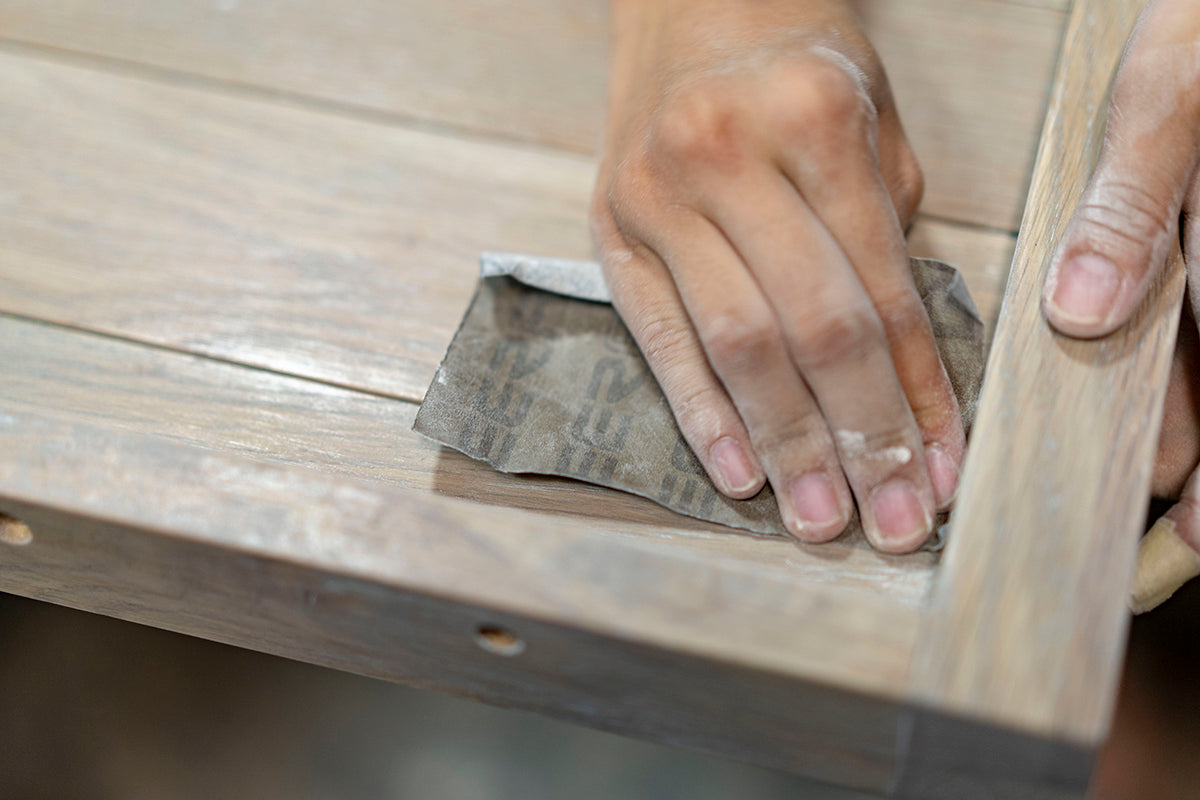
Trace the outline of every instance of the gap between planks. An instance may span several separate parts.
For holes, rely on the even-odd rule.
[[[183,74],[198,75],[402,115],[405,120],[427,119],[519,140],[535,140],[581,153],[594,152],[602,126],[607,30],[606,5],[598,0],[566,5],[545,0],[522,0],[516,5],[480,0],[433,4],[367,0],[348,13],[330,0],[315,0],[300,12],[279,0],[219,8],[199,0],[116,0],[100,10],[81,0],[49,5],[33,0],[11,0],[0,11],[0,28],[10,40],[117,59]],[[976,0],[864,0],[857,4],[889,71],[908,130],[929,177],[926,208],[940,215],[1005,228],[1016,226],[1064,14],[1061,7]]]
[[[317,384],[307,381],[42,325],[0,318],[0,356],[8,375],[0,413],[44,413],[51,408],[58,422],[111,429],[117,433],[183,442],[210,450],[285,465],[304,467],[428,494],[467,500],[485,507],[522,509],[585,522],[619,537],[669,543],[698,558],[726,559],[772,573],[806,575],[813,581],[846,582],[906,605],[919,605],[935,562],[931,555],[886,556],[846,542],[821,547],[800,547],[776,537],[762,537],[683,517],[642,498],[564,478],[511,476],[426,440],[411,431],[416,405]]]
[[[581,258],[590,253],[585,216],[595,167],[588,159],[434,135],[4,54],[0,56],[0,255],[0,310],[389,396],[418,401],[432,377],[473,291],[480,251],[494,248]],[[914,254],[959,263],[987,319],[996,305],[1011,252],[1011,237],[920,218],[910,237]]]
[[[187,71],[113,55],[62,48],[54,45],[0,37],[0,53],[152,82],[309,112],[341,117],[373,124],[397,127],[475,143],[502,144],[513,148],[558,155],[570,154],[592,158],[592,149],[546,142],[534,136],[522,136],[515,133],[437,119],[397,110],[385,109],[293,90]]]

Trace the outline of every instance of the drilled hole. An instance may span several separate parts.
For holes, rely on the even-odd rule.
[[[33,534],[28,525],[16,518],[0,512],[0,543],[18,546],[23,546],[31,544],[33,540]]]
[[[475,638],[476,643],[484,650],[506,657],[512,657],[520,654],[526,649],[526,642],[507,629],[498,626],[488,625],[482,625],[477,628]]]

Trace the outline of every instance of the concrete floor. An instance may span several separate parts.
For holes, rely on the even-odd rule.
[[[538,717],[323,669],[0,594],[0,798],[8,800],[218,800],[222,798],[486,800],[549,798],[637,800],[641,798],[865,800],[864,795],[818,786],[784,774],[576,727]],[[1097,800],[1187,800],[1200,797],[1200,625],[1200,591],[1193,590],[1166,609],[1135,624],[1117,730],[1098,768]]]

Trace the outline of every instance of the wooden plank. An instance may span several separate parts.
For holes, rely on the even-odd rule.
[[[1126,601],[1138,535],[1141,531],[1183,285],[1182,265],[1175,259],[1132,324],[1102,341],[1074,341],[1051,332],[1040,311],[1041,286],[1054,250],[1089,175],[1102,138],[1107,89],[1125,41],[1143,3],[1136,0],[1079,0],[1073,9],[1011,277],[991,356],[948,549],[936,582],[913,670],[914,697],[934,708],[1089,750],[1101,743],[1112,715],[1128,618]],[[986,751],[962,755],[977,767],[988,759]],[[964,764],[942,765],[943,772],[966,768]]]
[[[485,508],[519,508],[588,523],[616,537],[653,542],[673,541],[693,558],[732,563],[852,587],[913,607],[921,603],[935,564],[929,553],[910,557],[885,556],[844,542],[824,547],[801,547],[680,516],[642,498],[565,479],[511,476],[411,433],[416,405],[253,369],[0,316],[0,361],[7,371],[0,413],[38,413],[51,408],[57,421],[136,436],[160,438],[282,466],[293,465],[434,495],[462,498]]]
[[[204,0],[115,0],[101,4],[80,0],[9,0],[0,7],[0,33],[9,40],[82,53],[282,93],[590,153],[598,143],[603,114],[607,24],[605,0],[580,2],[475,0],[441,3],[365,0],[348,9],[334,0],[227,2]],[[928,176],[925,210],[940,217],[1012,230],[1018,221],[1064,15],[1063,0],[1043,4],[984,0],[865,0],[858,4],[868,32],[888,66],[904,120]]]
[[[584,255],[590,250],[583,209],[594,171],[588,159],[388,127],[0,54],[0,307],[406,398],[420,398],[472,293],[479,251],[491,248]]]
[[[1021,215],[1065,16],[1061,11],[974,0],[939,0],[935,2],[867,2],[860,5],[869,33],[887,67],[902,119],[927,179],[923,210],[938,217],[1015,231]]]
[[[281,466],[167,440],[7,407],[0,410],[0,511],[25,521],[33,535],[24,545],[0,543],[0,589],[319,663],[552,713],[605,728],[672,741],[879,791],[894,771],[897,715],[920,607],[831,579],[828,560],[823,574],[730,559],[690,546],[684,534],[663,538],[614,536],[602,523],[496,508],[287,465]]]
[[[584,258],[590,250],[585,219],[594,166],[583,157],[415,131],[0,54],[0,310],[81,327],[410,400],[422,398],[473,291],[479,251],[496,248]],[[987,319],[996,308],[1012,245],[1008,236],[921,218],[912,233],[913,252],[959,263]]]
[[[891,768],[894,721],[892,704],[815,685],[556,627],[521,617],[412,596],[377,584],[328,576],[283,562],[246,557],[212,563],[211,553],[121,526],[65,522],[59,528],[37,521],[54,560],[21,558],[23,594],[69,606],[86,596],[88,606],[118,618],[236,644],[252,636],[262,651],[319,665],[453,693],[484,702],[530,710],[606,730],[699,749],[755,763],[816,774],[878,794]],[[503,625],[519,634],[526,648],[519,658],[506,659],[475,644],[479,624]],[[144,563],[139,569],[103,557],[112,540],[122,542],[121,552]],[[84,559],[98,557],[102,578]],[[632,691],[626,682],[634,677],[643,687]],[[146,602],[133,604],[123,598],[135,594]]]

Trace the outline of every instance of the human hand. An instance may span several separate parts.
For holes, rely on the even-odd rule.
[[[897,552],[916,549],[930,533],[933,511],[952,502],[965,445],[957,404],[910,272],[903,234],[923,191],[921,173],[902,131],[882,67],[844,0],[766,2],[742,0],[614,0],[616,32],[606,147],[592,207],[593,230],[613,300],[664,390],[684,436],[720,490],[735,499],[754,495],[769,479],[789,531],[805,542],[827,541],[842,532],[857,501],[865,532],[876,548]]]
[[[1095,172],[1054,258],[1044,291],[1044,309],[1050,324],[1065,334],[1085,338],[1105,336],[1128,322],[1176,243],[1182,238],[1192,312],[1200,308],[1200,80],[1200,0],[1158,0],[1147,5],[1130,40],[1113,86],[1104,146]],[[1172,371],[1154,479],[1154,495],[1181,499],[1165,516],[1179,543],[1200,553],[1200,474],[1194,473],[1200,456],[1200,361],[1197,357],[1195,313],[1186,313],[1181,324],[1180,341]]]

